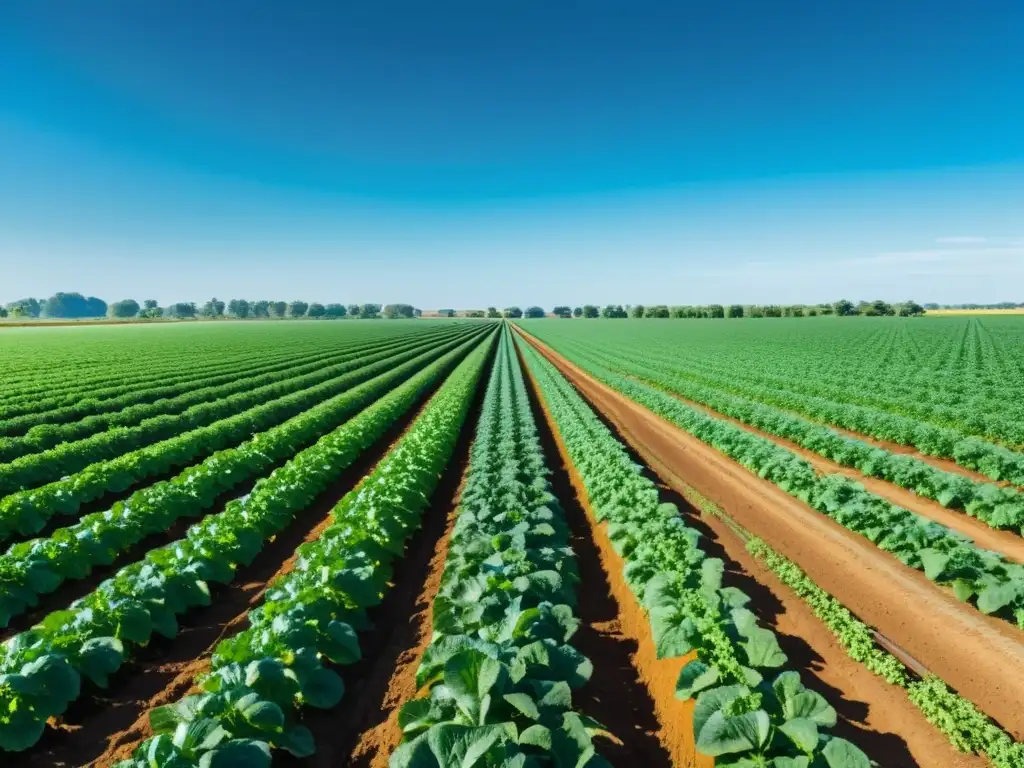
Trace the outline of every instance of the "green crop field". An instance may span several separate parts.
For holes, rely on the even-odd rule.
[[[186,323],[5,329],[0,343],[0,765],[25,766],[117,765],[144,768],[267,766],[517,767],[684,766],[743,768],[864,768],[877,765],[1024,767],[1024,319],[995,315],[903,318],[417,320]]]

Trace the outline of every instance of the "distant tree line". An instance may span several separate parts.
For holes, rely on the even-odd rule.
[[[234,319],[255,318],[351,318],[362,319],[419,317],[422,311],[409,304],[398,303],[383,305],[371,303],[346,305],[338,303],[321,304],[316,302],[231,299],[226,302],[215,297],[204,303],[178,302],[161,307],[156,300],[148,299],[140,303],[132,298],[108,303],[95,297],[85,297],[79,293],[58,293],[48,299],[27,298],[8,303],[0,309],[0,317],[83,319],[108,317],[114,319],[149,318],[165,318],[180,319],[229,317]]]
[[[686,318],[801,317],[825,315],[854,316],[917,316],[925,313],[926,309],[912,300],[891,304],[881,300],[853,302],[844,299],[830,304],[802,305],[753,305],[733,304],[728,306],[719,304],[670,306],[666,305],[628,305],[610,304],[603,307],[588,305],[573,308],[563,305],[553,307],[552,314],[562,318]],[[530,307],[524,312],[517,307],[505,309],[504,317],[544,317],[546,313],[539,307]]]
[[[963,304],[949,304],[927,303],[923,305],[926,310],[951,309],[958,309],[975,310],[984,309],[988,310],[995,309],[1013,309],[1024,308],[1024,302],[1019,303],[1011,302],[998,302],[1000,303],[988,304],[967,303]]]

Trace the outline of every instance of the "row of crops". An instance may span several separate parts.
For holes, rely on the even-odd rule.
[[[886,763],[887,752],[850,724],[846,699],[858,692],[828,687],[780,629],[763,589],[740,588],[735,575],[747,568],[724,551],[693,507],[675,504],[565,367],[571,365],[664,423],[714,449],[957,597],[965,610],[1016,638],[1024,625],[1024,566],[873,494],[848,477],[823,475],[802,457],[771,440],[776,435],[1006,531],[1020,533],[1018,489],[835,433],[820,418],[754,395],[754,380],[773,391],[771,366],[729,374],[727,353],[697,364],[672,349],[669,337],[629,338],[613,323],[524,322],[528,337],[502,322],[407,322],[377,324],[37,329],[16,331],[37,347],[17,346],[0,400],[0,711],[0,748],[15,765],[114,765],[136,768],[349,764],[398,768],[494,766],[578,768],[627,763],[640,721],[596,719],[594,691],[646,684],[665,764],[758,768],[861,768]],[[982,707],[885,645],[866,624],[765,538],[742,534],[747,553],[804,604],[847,655],[890,686],[957,749],[1004,768],[1024,766],[1024,747]],[[957,349],[938,352],[901,328],[856,326],[853,358],[873,354],[961,371],[975,366],[976,389],[931,387],[921,403],[983,410],[1015,363],[1003,350],[1011,331],[944,325],[935,332]],[[642,625],[626,640],[584,594],[600,591]],[[384,739],[372,741],[377,755],[357,759],[369,712],[381,707]],[[634,669],[608,664],[591,635],[632,648]],[[615,556],[600,561],[605,582],[580,565],[582,536]],[[637,671],[644,653],[675,670],[664,687]],[[401,660],[415,670],[415,684],[403,687],[378,668]],[[792,387],[785,391],[825,400],[838,384],[823,373],[819,389]],[[867,385],[852,389],[848,405],[882,409]],[[415,596],[422,615],[394,613],[404,594]],[[779,339],[780,355],[798,359],[801,339]],[[63,348],[72,366],[56,370],[44,358]],[[745,361],[747,338],[721,345]],[[979,433],[967,435],[1007,452],[1013,448]],[[705,514],[728,520],[728,512],[708,501]],[[424,640],[401,640],[417,621]],[[961,429],[936,419],[929,429]]]
[[[813,452],[976,517],[995,527],[1020,533],[1022,503],[1018,489],[978,480],[834,431],[820,421],[807,419],[764,401],[734,394],[740,387],[729,384],[716,389],[689,358],[657,351],[657,344],[645,345],[642,333],[635,334],[629,347],[599,342],[585,331],[550,323],[523,326],[554,347],[564,358],[606,385],[728,457],[830,519],[944,587],[971,609],[1024,628],[1024,564],[981,548],[961,534],[891,503],[846,476],[817,472],[805,458],[771,440],[771,435],[785,438]],[[918,680],[900,661],[874,643],[868,628],[832,597],[816,586],[800,568],[760,540],[752,540],[750,550],[810,605],[850,655],[889,682],[906,690],[912,704],[960,750],[986,756],[996,766],[1024,765],[1024,746],[932,674]],[[896,333],[891,327],[872,332]],[[1020,636],[1009,630],[1019,648]]]

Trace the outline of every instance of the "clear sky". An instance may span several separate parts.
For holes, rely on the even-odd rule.
[[[573,303],[813,302],[845,297],[950,302],[1024,300],[1024,4],[1018,0],[645,2],[641,1],[416,2],[121,0],[8,0],[0,5],[0,301],[70,289],[113,299],[201,300],[214,296],[331,301],[406,301],[422,307]]]

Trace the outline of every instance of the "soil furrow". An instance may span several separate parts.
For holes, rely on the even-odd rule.
[[[692,735],[688,731],[690,707],[674,699],[674,686],[681,664],[679,660],[657,660],[642,611],[637,607],[620,575],[622,570],[609,562],[609,555],[616,555],[604,541],[604,533],[594,530],[592,514],[586,509],[586,492],[554,430],[554,423],[539,399],[537,386],[520,354],[520,361],[527,378],[530,401],[548,468],[552,489],[561,504],[569,528],[580,576],[575,613],[582,624],[570,642],[593,663],[594,671],[588,683],[573,696],[574,707],[605,725],[612,738],[598,742],[599,753],[614,765],[638,764],[652,768],[701,763],[694,751]]]
[[[1024,714],[1018,705],[1024,698],[1024,633],[1003,621],[983,615],[867,541],[835,523],[633,401],[598,382],[530,335],[522,334],[566,375],[597,410],[602,412],[653,469],[677,490],[689,485],[721,506],[732,518],[800,566],[821,587],[832,594],[859,617],[895,641],[1019,739],[1024,731]]]

